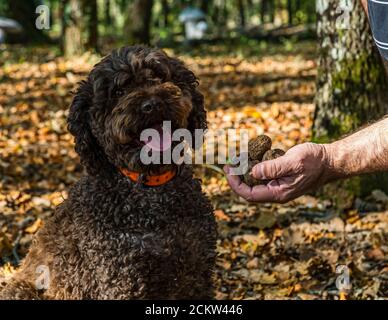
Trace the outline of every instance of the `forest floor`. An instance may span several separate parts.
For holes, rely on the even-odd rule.
[[[228,187],[224,175],[211,167],[196,167],[196,174],[202,178],[204,190],[212,200],[219,228],[218,251],[216,274],[217,299],[365,299],[388,298],[388,196],[377,190],[366,199],[351,199],[347,205],[338,206],[334,200],[307,195],[284,205],[250,204],[235,196]],[[91,54],[69,60],[56,56],[50,48],[26,48],[14,47],[0,47],[0,273],[7,274],[14,272],[19,261],[25,256],[34,235],[54,212],[54,208],[67,198],[67,188],[80,177],[82,170],[73,147],[73,139],[66,129],[67,110],[72,98],[71,92],[99,58]],[[251,137],[264,132],[273,139],[275,147],[286,149],[311,138],[316,69],[314,44],[307,42],[293,48],[282,45],[249,52],[240,49],[231,51],[215,46],[180,56],[198,75],[207,102],[210,129],[244,128],[249,130]],[[336,274],[336,267],[343,265],[349,271],[352,288],[345,294],[340,294],[335,282],[341,274]]]

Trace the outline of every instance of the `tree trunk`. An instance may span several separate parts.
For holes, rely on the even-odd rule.
[[[255,5],[255,1],[253,0],[246,0],[246,8],[248,15],[247,14],[248,20],[249,20],[255,15],[257,14]],[[258,12],[260,12],[259,10]]]
[[[68,0],[60,0],[59,3],[59,9],[58,13],[60,21],[60,49],[62,54],[66,53],[65,52],[65,38],[67,25],[66,24],[66,16],[65,18],[66,13],[65,12]]]
[[[293,11],[293,1],[291,0],[287,0],[287,4],[288,18],[288,23],[289,25],[293,25],[294,12]]]
[[[237,0],[237,5],[239,13],[239,21],[240,27],[244,29],[246,25],[245,9],[244,2],[243,0]]]
[[[209,5],[211,4],[212,0],[201,0],[200,7],[203,12],[207,15],[209,11]]]
[[[98,52],[98,15],[97,0],[83,0],[84,2],[84,12],[86,17],[87,15],[87,24],[88,34],[87,47],[97,52]]]
[[[261,0],[261,22],[263,25],[266,21],[266,15],[268,8],[268,0]]]
[[[269,2],[270,4],[270,22],[273,23],[275,22],[276,12],[276,4],[277,6],[276,0],[273,0]]]
[[[295,7],[295,12],[297,12],[301,10],[302,10],[302,1],[300,0],[296,0]]]
[[[317,27],[320,51],[318,67],[316,106],[313,132],[314,140],[318,142],[327,142],[350,133],[364,124],[380,118],[388,112],[387,94],[388,90],[387,82],[381,60],[373,42],[367,17],[358,1],[353,1],[354,9],[348,11],[348,19],[338,9],[339,0],[318,1],[318,23]],[[367,189],[379,187],[388,189],[388,180],[384,181],[381,174],[378,180],[359,183],[358,187],[353,189],[358,194],[368,193]],[[347,29],[340,27],[339,22],[344,22]]]
[[[80,0],[69,0],[68,17],[67,15],[66,22],[65,39],[64,48],[64,52],[66,56],[80,55],[85,51],[82,35],[84,27],[83,28],[82,11],[82,6]]]
[[[227,26],[228,24],[229,15],[229,11],[227,1],[224,1],[223,9],[222,26]]]
[[[168,1],[169,0],[162,0],[162,4],[163,20],[163,27],[166,28],[169,26],[169,21],[170,7]]]
[[[314,1],[307,1],[307,4],[306,2],[304,3],[305,9],[307,13],[307,23],[310,24],[315,22],[317,17],[317,14],[315,14],[316,8]]]
[[[105,0],[104,3],[104,21],[106,25],[106,26],[110,26],[112,22],[111,9],[111,1],[109,0]]]
[[[151,22],[152,14],[153,0],[134,0],[132,4],[129,7],[129,12],[127,24],[127,38],[130,43],[137,43],[150,44],[150,34]]]

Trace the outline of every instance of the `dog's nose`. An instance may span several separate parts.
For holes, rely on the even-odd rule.
[[[141,111],[144,113],[148,114],[152,112],[157,111],[160,109],[161,104],[161,100],[156,98],[153,98],[142,103],[141,107]]]

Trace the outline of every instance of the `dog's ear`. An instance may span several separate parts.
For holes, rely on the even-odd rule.
[[[89,109],[92,103],[93,97],[93,88],[89,80],[87,81],[82,81],[79,86],[76,92],[69,110],[68,123],[68,130],[75,138],[75,151],[79,154],[82,164],[90,175],[95,175],[102,174],[107,167],[109,167],[109,163],[102,149],[93,135],[90,126]]]
[[[204,96],[199,92],[198,87],[199,83],[197,78],[194,73],[185,66],[183,62],[178,59],[174,58],[168,58],[169,60],[172,77],[173,82],[179,85],[184,85],[184,88],[189,91],[191,96],[192,102],[192,110],[188,118],[188,128],[191,133],[194,134],[195,129],[207,130],[207,124],[206,111],[204,105]],[[167,57],[166,55],[163,56]]]
[[[188,119],[189,125],[189,130],[192,131],[196,129],[201,129],[206,130],[207,128],[207,120],[206,116],[207,114],[204,105],[204,97],[197,89],[193,89],[191,93],[192,97],[192,102],[193,108],[190,114]]]
[[[188,130],[192,133],[193,139],[193,145],[197,148],[202,146],[203,141],[203,136],[207,127],[207,113],[205,109],[204,102],[204,97],[196,88],[191,91],[192,100],[192,104],[193,108],[189,116],[188,121]],[[202,129],[201,140],[202,142],[198,146],[196,145],[195,132],[196,129]]]

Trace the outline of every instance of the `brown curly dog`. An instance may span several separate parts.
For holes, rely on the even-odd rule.
[[[195,129],[206,129],[206,115],[203,96],[197,89],[197,77],[178,60],[170,57],[162,51],[140,46],[122,48],[114,51],[95,66],[86,80],[80,84],[70,108],[68,123],[69,130],[75,137],[75,148],[87,173],[70,189],[68,199],[58,207],[54,215],[37,234],[30,250],[17,273],[3,284],[0,293],[0,299],[204,299],[213,297],[213,271],[215,259],[216,225],[211,204],[202,192],[200,182],[193,178],[190,166],[144,164],[140,159],[140,151],[146,144],[139,139],[140,132],[147,128],[159,129],[163,121],[171,121],[173,130],[183,128],[193,133]],[[43,267],[47,279],[41,282],[39,270]]]

